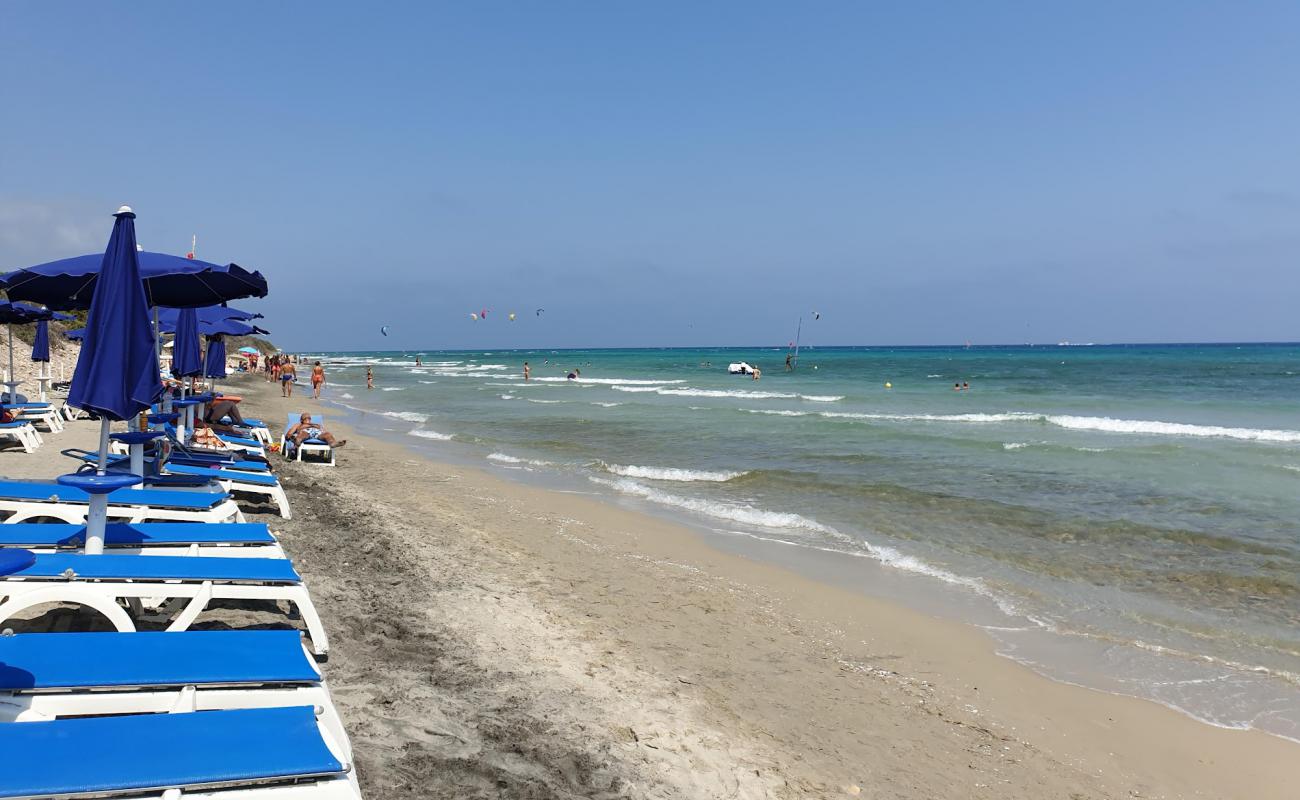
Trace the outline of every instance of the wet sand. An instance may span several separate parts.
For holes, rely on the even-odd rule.
[[[749,798],[778,797],[963,798],[1292,798],[1300,781],[1300,746],[1263,734],[1213,728],[1152,703],[1055,683],[993,653],[992,642],[978,629],[933,618],[711,547],[687,528],[589,498],[510,483],[470,468],[435,463],[398,445],[355,434],[331,419],[330,429],[349,440],[336,468],[286,463],[279,471],[294,509],[294,520],[251,514],[276,530],[305,577],[332,639],[326,674],[354,744],[362,788],[368,798]],[[286,402],[270,384],[251,376],[231,386],[246,398],[245,413],[277,422],[290,410],[316,409],[309,394]],[[93,435],[93,425],[81,423],[62,437],[48,437],[39,459],[3,453],[8,474],[52,475],[66,468],[46,455]],[[207,625],[286,624],[273,610],[233,607],[199,618]]]

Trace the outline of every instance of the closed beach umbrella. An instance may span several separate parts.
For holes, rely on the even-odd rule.
[[[190,377],[199,375],[202,370],[202,352],[199,338],[197,314],[195,308],[180,309],[176,324],[172,355],[172,374],[178,377]]]
[[[106,475],[110,420],[126,420],[149,408],[162,392],[148,305],[140,274],[134,224],[135,214],[125,205],[115,215],[114,228],[98,274],[90,304],[82,349],[73,375],[67,403],[100,415],[101,425],[97,469],[95,475],[72,474],[59,477],[61,483],[81,488],[92,494],[87,520],[86,553],[102,553],[107,507],[107,491],[139,481],[138,476]]]
[[[137,258],[133,212],[126,206],[119,210],[90,304],[82,350],[72,378],[68,401],[73,406],[96,413],[107,420],[126,420],[146,409],[160,396],[162,390],[149,320],[148,306]]]
[[[208,336],[208,343],[206,357],[205,377],[216,379],[226,377],[226,350],[224,336],[220,335]]]
[[[50,355],[48,325],[48,320],[39,320],[36,325],[36,329],[31,358],[35,362],[50,362]]]

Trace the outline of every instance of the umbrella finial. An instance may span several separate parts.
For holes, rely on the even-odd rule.
[[[114,215],[115,216],[129,215],[133,218],[136,216],[130,206],[122,205]]]

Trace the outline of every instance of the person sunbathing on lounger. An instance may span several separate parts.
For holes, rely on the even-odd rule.
[[[295,445],[300,445],[308,439],[317,439],[335,448],[341,447],[346,444],[346,440],[340,440],[336,441],[334,436],[312,421],[310,413],[302,413],[300,421],[291,427],[286,434],[289,439],[293,441]]]
[[[218,400],[210,405],[204,419],[209,426],[215,430],[228,433],[247,434],[249,427],[239,412],[237,402],[229,400]],[[229,425],[222,423],[221,420],[228,415],[232,421]]]

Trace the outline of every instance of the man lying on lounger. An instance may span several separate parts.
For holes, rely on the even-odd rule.
[[[299,422],[293,425],[287,432],[287,438],[293,441],[295,445],[301,445],[306,439],[317,439],[335,448],[341,447],[346,444],[346,440],[335,440],[334,436],[312,421],[310,413],[302,413]]]

